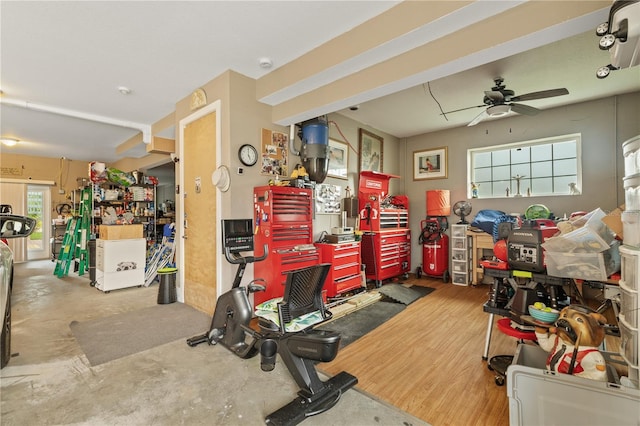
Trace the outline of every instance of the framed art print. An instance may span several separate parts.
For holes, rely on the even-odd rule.
[[[413,155],[413,162],[414,180],[435,179],[447,178],[447,147],[438,148],[420,151],[415,151]]]
[[[348,165],[348,144],[333,139],[329,139],[329,157],[328,176],[343,179],[347,179]]]
[[[360,128],[359,131],[359,171],[371,171],[382,172],[383,170],[382,163],[383,165],[383,138],[364,129]]]

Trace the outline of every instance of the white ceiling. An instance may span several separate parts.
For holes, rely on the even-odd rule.
[[[0,4],[1,72],[2,103],[0,113],[2,137],[13,137],[23,141],[7,152],[31,155],[112,162],[125,156],[144,156],[144,145],[119,155],[115,149],[139,130],[39,111],[39,107],[106,118],[147,127],[173,112],[176,102],[229,68],[256,80],[397,5],[398,1],[138,1],[32,2],[3,0]],[[431,91],[445,111],[482,104],[483,91],[491,89],[494,76],[504,76],[507,87],[520,94],[566,86],[571,95],[523,103],[540,108],[546,108],[640,90],[639,67],[617,71],[604,80],[595,79],[595,69],[609,63],[608,53],[598,50],[594,26],[606,20],[608,9],[604,8],[586,16],[471,56],[377,90],[371,90],[352,101],[361,107],[356,111],[341,109],[349,105],[327,105],[322,113],[338,110],[345,115],[399,138],[465,124],[482,110],[476,109],[450,114],[447,122],[423,82],[430,81]],[[396,43],[385,43],[330,70],[326,70],[306,83],[317,84],[376,64],[442,35],[445,22],[449,31],[520,5],[522,1],[477,1],[458,12],[406,35]],[[273,104],[283,101],[277,96],[296,97],[309,89],[300,84],[262,101]],[[274,62],[271,71],[259,67],[259,59],[268,56]],[[121,85],[131,89],[131,94],[123,95],[117,90]],[[509,31],[509,22],[495,31]]]

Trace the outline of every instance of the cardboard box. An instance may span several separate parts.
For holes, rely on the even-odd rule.
[[[612,211],[602,219],[602,222],[606,224],[616,235],[620,240],[624,240],[623,233],[622,213],[625,209],[625,204]]]
[[[130,239],[143,238],[143,224],[132,224],[130,225],[100,225],[99,230],[99,238],[106,240],[113,240]]]

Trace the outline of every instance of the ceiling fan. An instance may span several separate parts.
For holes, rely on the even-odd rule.
[[[570,94],[566,88],[562,88],[539,91],[516,96],[514,91],[505,88],[503,77],[498,77],[494,79],[495,86],[489,91],[484,91],[483,105],[479,105],[460,109],[447,112],[442,114],[447,114],[461,111],[473,108],[487,107],[484,111],[475,117],[467,126],[472,126],[477,124],[483,120],[490,117],[499,117],[507,114],[512,111],[516,113],[527,115],[535,115],[541,111],[536,108],[516,102],[523,101],[528,101],[558,96]]]

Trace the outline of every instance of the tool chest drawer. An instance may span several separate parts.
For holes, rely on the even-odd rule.
[[[354,241],[334,244],[326,243],[316,243],[316,247],[320,250],[321,256],[321,263],[330,263],[332,266],[329,271],[324,287],[327,297],[334,297],[339,294],[362,286],[360,245],[360,242]]]

